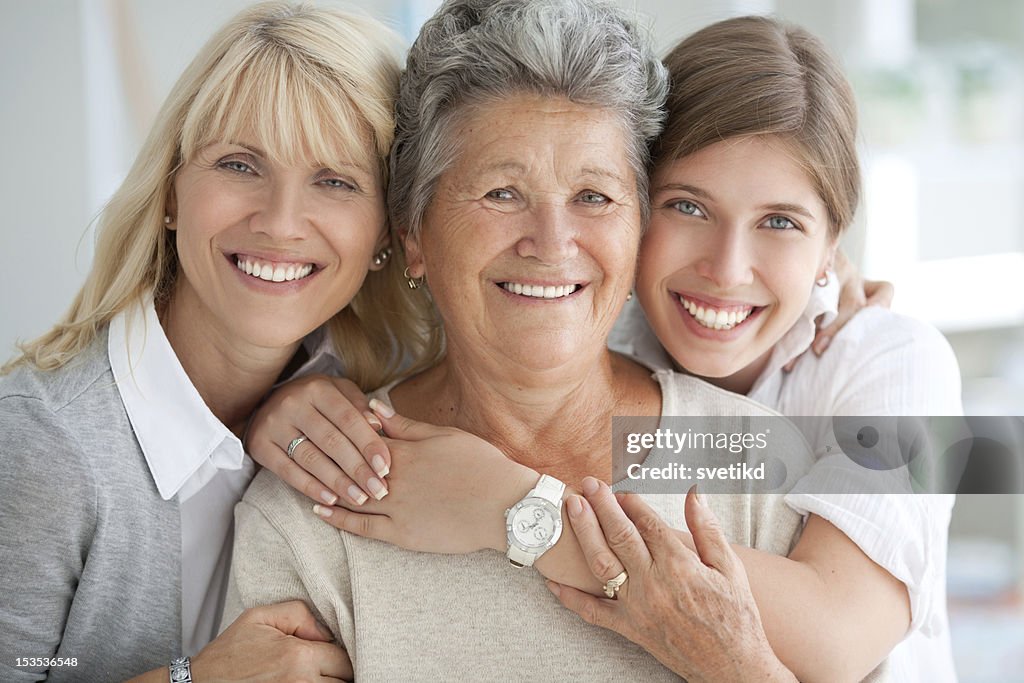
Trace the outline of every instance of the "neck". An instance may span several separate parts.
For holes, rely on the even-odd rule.
[[[749,394],[753,387],[764,371],[772,355],[772,347],[757,359],[735,373],[722,377],[699,377],[716,386],[735,393],[743,395]],[[679,370],[679,365],[674,363]],[[687,372],[683,368],[681,372]]]
[[[196,308],[176,291],[169,302],[158,311],[159,319],[170,344],[185,372],[210,410],[228,429],[241,438],[249,418],[280,375],[298,347],[298,343],[286,348],[266,348],[247,343],[228,333],[223,326],[197,313]]]
[[[397,411],[419,420],[457,427],[490,441],[514,461],[577,485],[585,474],[611,480],[611,416],[656,413],[660,404],[659,391],[646,370],[603,347],[591,355],[575,357],[564,366],[533,371],[499,362],[487,362],[478,354],[463,353],[457,345],[449,345],[448,354],[437,366],[397,387],[392,396]]]

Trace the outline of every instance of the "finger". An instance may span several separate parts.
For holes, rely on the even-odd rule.
[[[714,513],[701,499],[697,492],[697,486],[693,485],[687,493],[685,501],[685,517],[697,552],[703,564],[716,569],[729,578],[734,577],[739,560],[729,543]]]
[[[607,544],[610,549],[626,567],[635,570],[650,565],[652,558],[634,523],[625,514],[608,486],[592,477],[585,477],[582,483],[582,489],[596,516]]]
[[[677,540],[674,532],[649,505],[645,503],[639,495],[627,494],[619,497],[618,501],[623,512],[635,527],[654,563],[663,563],[676,558],[688,563],[696,563],[699,559]]]
[[[566,499],[566,507],[570,521],[591,572],[600,582],[607,582],[626,569],[623,564],[609,547],[594,511],[583,497],[573,494]]]
[[[251,441],[248,448],[251,455],[266,468],[273,472],[276,476],[292,487],[318,503],[333,505],[339,500],[338,495],[329,487],[289,458],[286,453],[286,449],[271,441]],[[258,451],[260,456],[255,456]],[[304,446],[305,442],[298,447]]]
[[[880,306],[886,308],[891,307],[895,291],[892,283],[887,281],[865,281],[865,293],[867,298],[866,305]]]
[[[390,453],[385,443],[377,431],[380,427],[380,421],[369,410],[369,405],[356,386],[338,379],[343,389],[336,384],[332,384],[329,390],[317,384],[319,391],[314,395],[314,406],[335,428],[335,433],[325,435],[331,442],[316,442],[324,451],[333,457],[337,454],[333,448],[335,444],[340,450],[354,448],[377,476],[383,478],[389,473],[391,462]],[[359,475],[348,472],[349,476],[360,483],[367,481]]]
[[[344,649],[333,643],[312,643],[311,647],[314,663],[314,670],[318,670],[321,675],[331,679],[352,680],[353,671],[350,659]]]
[[[783,372],[789,373],[793,370],[798,361],[802,357],[802,353],[795,357],[783,366]]]
[[[249,609],[240,619],[244,619],[274,628],[282,633],[310,641],[327,642],[333,641],[333,636],[328,629],[318,622],[306,604],[301,601],[295,600]]]
[[[431,424],[420,422],[396,413],[392,407],[377,399],[370,400],[370,406],[373,411],[382,421],[385,433],[391,438],[412,441],[419,441],[437,436],[446,430]]]
[[[619,613],[619,607],[616,601],[596,597],[567,585],[563,585],[550,581],[546,581],[546,585],[564,607],[575,613],[588,623],[624,634],[626,623]]]
[[[313,512],[322,519],[338,529],[363,537],[393,543],[393,524],[390,518],[384,515],[351,511],[341,507],[320,505],[313,505]]]
[[[387,485],[384,480],[377,476],[345,433],[339,430],[334,421],[317,412],[305,419],[301,427],[308,440],[300,444],[293,452],[293,459],[309,472],[339,492],[348,492],[348,487],[354,482],[366,493],[379,500],[387,493]],[[365,418],[359,419],[365,423]]]

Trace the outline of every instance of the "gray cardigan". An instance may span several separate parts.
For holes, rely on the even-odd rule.
[[[107,355],[107,329],[70,365],[50,373],[23,366],[0,380],[0,681],[120,681],[169,663],[181,648],[181,530],[177,497],[166,502],[159,495],[116,388]],[[18,658],[77,658],[77,666],[16,666]]]

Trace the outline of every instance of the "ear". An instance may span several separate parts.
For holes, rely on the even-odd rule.
[[[391,254],[390,246],[391,242],[390,231],[386,223],[379,235],[377,240],[374,245],[373,252],[371,255],[369,269],[371,271],[380,271],[386,266]],[[386,249],[388,251],[384,259],[378,259]]]
[[[173,231],[177,230],[177,210],[175,186],[176,178],[172,180],[169,188],[164,210],[164,222],[166,229]],[[165,219],[170,216],[170,223]]]
[[[825,276],[826,271],[835,269],[835,258],[838,247],[838,238],[830,236],[826,245],[818,272],[819,279]]]
[[[419,233],[414,235],[405,229],[402,236],[404,248],[409,275],[414,278],[419,278],[426,274],[422,253],[420,248]]]

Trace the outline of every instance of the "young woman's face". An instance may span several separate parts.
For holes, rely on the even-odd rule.
[[[637,285],[639,301],[662,344],[681,367],[701,377],[726,378],[742,373],[756,378],[774,346],[804,311],[817,279],[823,274],[834,252],[827,210],[803,168],[782,141],[767,136],[721,141],[682,159],[656,167],[651,183],[652,217],[641,247]]]
[[[170,313],[185,316],[190,325],[202,325],[218,330],[224,338],[265,347],[282,347],[295,343],[347,305],[358,291],[371,265],[373,255],[386,240],[383,189],[375,171],[358,165],[329,169],[313,164],[288,165],[273,161],[252,143],[244,140],[212,144],[200,150],[177,174],[174,184],[174,198],[170,205],[179,259],[178,279]]]

